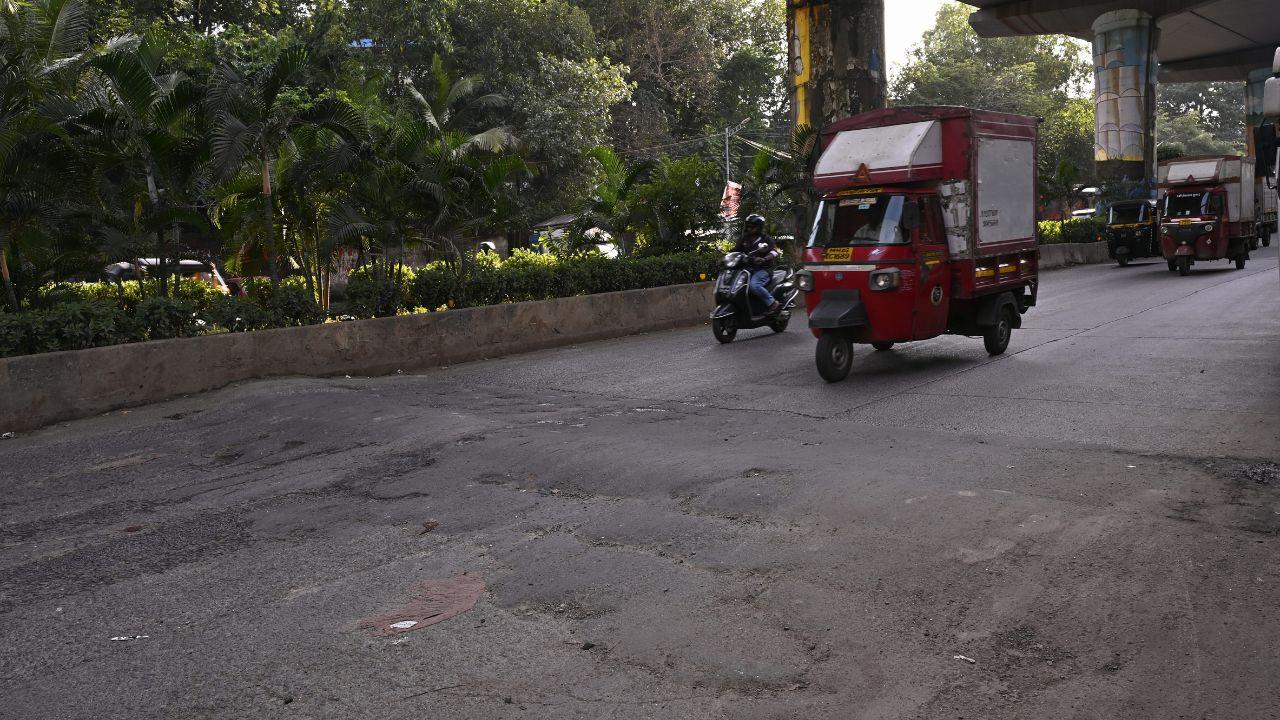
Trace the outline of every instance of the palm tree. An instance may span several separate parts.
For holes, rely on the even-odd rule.
[[[90,63],[104,79],[100,106],[87,115],[84,123],[93,125],[100,139],[109,146],[107,162],[129,165],[139,197],[146,210],[160,264],[159,270],[161,294],[168,294],[166,263],[168,258],[181,259],[181,229],[185,226],[203,230],[208,225],[200,209],[205,189],[209,186],[205,144],[196,124],[196,110],[203,99],[203,89],[181,73],[161,71],[166,48],[151,36],[140,41],[98,56]],[[172,244],[167,248],[164,238],[166,228],[171,234]],[[175,293],[182,274],[174,273]],[[119,189],[128,195],[128,186]]]
[[[55,147],[66,134],[69,121],[78,113],[77,98],[83,64],[98,50],[89,44],[90,18],[79,0],[37,0],[19,5],[12,0],[0,0],[0,273],[10,307],[16,312],[21,310],[8,260],[15,236],[36,231],[58,207],[50,201],[49,190],[56,188],[53,155],[62,156],[61,148]]]
[[[216,177],[231,178],[248,162],[260,169],[265,253],[273,287],[279,287],[280,276],[276,262],[280,247],[275,220],[275,161],[283,150],[292,150],[292,132],[305,125],[324,127],[354,142],[364,131],[363,120],[349,104],[333,96],[327,97],[306,108],[288,101],[282,93],[301,73],[307,64],[307,50],[296,45],[281,52],[273,62],[262,69],[248,72],[225,62],[215,71],[208,95],[208,103],[214,127],[210,150]]]
[[[613,239],[621,256],[630,255],[635,246],[636,234],[634,228],[633,188],[648,176],[656,165],[651,159],[627,164],[613,149],[606,147],[597,147],[587,154],[600,165],[591,198],[576,220],[573,234],[581,238],[595,227],[608,233]]]

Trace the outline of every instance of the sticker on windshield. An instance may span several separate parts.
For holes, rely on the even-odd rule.
[[[861,198],[840,200],[839,207],[857,206],[857,210],[864,210],[869,209],[878,202],[878,198],[871,197],[873,198]]]

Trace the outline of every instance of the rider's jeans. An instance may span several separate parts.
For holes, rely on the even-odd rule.
[[[771,271],[767,269],[756,269],[751,272],[750,281],[750,291],[756,295],[766,308],[771,307],[775,300],[772,294],[766,287],[771,277]]]

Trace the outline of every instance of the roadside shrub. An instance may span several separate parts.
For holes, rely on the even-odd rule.
[[[418,270],[399,306],[403,308],[423,307],[431,309],[474,306],[555,298],[695,282],[712,278],[719,255],[712,252],[693,252],[658,256],[612,259],[597,255],[566,258],[517,250],[505,261],[489,258],[476,263],[465,278],[460,278],[456,269],[444,263],[432,263]]]
[[[210,322],[230,332],[242,332],[269,328],[274,326],[275,320],[273,314],[262,307],[252,299],[243,297],[221,296],[213,301],[206,313]]]
[[[1064,221],[1039,221],[1038,226],[1039,242],[1043,244],[1066,243],[1084,243],[1098,241],[1105,226],[1101,218],[1077,218]]]
[[[294,283],[282,284],[266,304],[266,311],[273,320],[273,324],[278,327],[299,326],[317,324],[325,321],[325,313],[305,286]]]
[[[192,337],[200,334],[207,323],[199,317],[194,306],[185,300],[152,296],[139,303],[136,313],[137,319],[145,329],[147,338],[153,340]]]
[[[362,317],[380,317],[393,316],[401,310],[413,307],[411,300],[411,288],[414,282],[414,269],[402,266],[397,272],[394,268],[389,272],[384,272],[384,268],[376,269],[370,265],[355,269],[349,275],[345,295],[349,310],[352,314]]]
[[[52,308],[21,313],[0,315],[0,356],[8,356],[79,349],[146,340],[146,333],[141,323],[121,308],[103,303],[64,303]]]

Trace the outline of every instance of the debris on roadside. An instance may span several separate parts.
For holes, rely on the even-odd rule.
[[[149,638],[149,635],[132,635],[130,636],[116,636],[109,639],[112,641],[134,641]]]
[[[6,432],[0,435],[0,439],[13,439],[17,437],[15,432]]]
[[[954,655],[953,659],[962,661],[966,662],[970,664],[976,664],[977,661],[975,659],[962,655]]]
[[[422,531],[418,534],[423,535],[430,533],[439,527],[439,522],[433,519],[422,522]]]
[[[418,585],[414,596],[408,604],[396,611],[362,620],[356,624],[359,629],[368,630],[373,637],[391,637],[430,626],[453,618],[472,609],[485,589],[485,583],[479,576],[464,574],[445,580],[429,580]]]
[[[596,647],[594,643],[589,641],[585,642],[581,645],[581,650],[588,651]]]
[[[121,532],[128,533],[135,533],[141,531],[144,527],[140,525],[131,525],[121,529]]]

